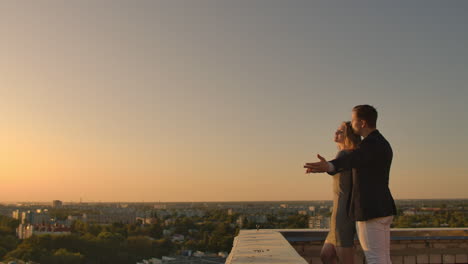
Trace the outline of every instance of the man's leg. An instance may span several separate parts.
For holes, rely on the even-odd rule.
[[[386,244],[385,246],[386,250],[385,250],[387,258],[387,263],[391,263],[390,245],[391,245],[390,227],[394,217],[392,216],[388,216],[390,217],[387,217],[386,221],[384,224],[386,229],[385,232],[386,236],[385,240]]]
[[[357,232],[361,246],[364,252],[368,264],[391,264],[390,255],[390,226],[394,216],[388,216],[386,217],[377,218],[366,221],[357,221],[356,224],[357,228]]]

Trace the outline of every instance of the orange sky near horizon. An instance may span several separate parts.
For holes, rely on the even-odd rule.
[[[209,1],[183,6],[179,3],[137,2],[37,2],[5,4],[0,13],[0,149],[1,201],[100,201],[234,201],[323,200],[332,198],[331,176],[325,175],[305,175],[303,164],[314,160],[317,152],[331,160],[338,150],[332,140],[335,129],[344,120],[350,120],[353,105],[366,103],[374,105],[379,112],[378,127],[392,145],[394,154],[390,186],[395,199],[420,198],[467,198],[468,169],[463,166],[468,133],[467,72],[468,19],[457,5],[441,9],[436,4],[406,9],[404,2],[394,3],[395,9],[379,3],[373,8],[350,8],[308,3],[295,6],[280,2],[240,3],[236,5]]]

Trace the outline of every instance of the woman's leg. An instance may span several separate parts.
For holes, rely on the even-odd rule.
[[[336,264],[337,262],[337,256],[336,252],[335,247],[333,244],[329,243],[324,243],[324,244],[321,251],[320,257],[323,263],[326,264]]]
[[[354,247],[337,247],[335,248],[339,264],[354,264],[354,258],[355,252]]]

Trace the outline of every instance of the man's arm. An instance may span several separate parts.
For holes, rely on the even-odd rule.
[[[336,171],[335,166],[332,164],[334,163],[328,162],[328,169],[327,173],[330,175],[334,175],[338,173],[338,171]]]
[[[348,170],[368,164],[374,161],[377,153],[376,154],[375,142],[369,141],[371,142],[366,142],[359,147],[355,150],[335,159],[329,162],[334,166],[336,172],[340,172],[344,170]]]

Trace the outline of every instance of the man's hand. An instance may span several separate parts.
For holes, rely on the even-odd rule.
[[[329,168],[329,164],[328,163],[323,157],[318,154],[317,156],[320,161],[319,162],[311,163],[305,163],[307,164],[303,167],[306,168],[307,168],[306,173],[319,173],[328,172]]]

